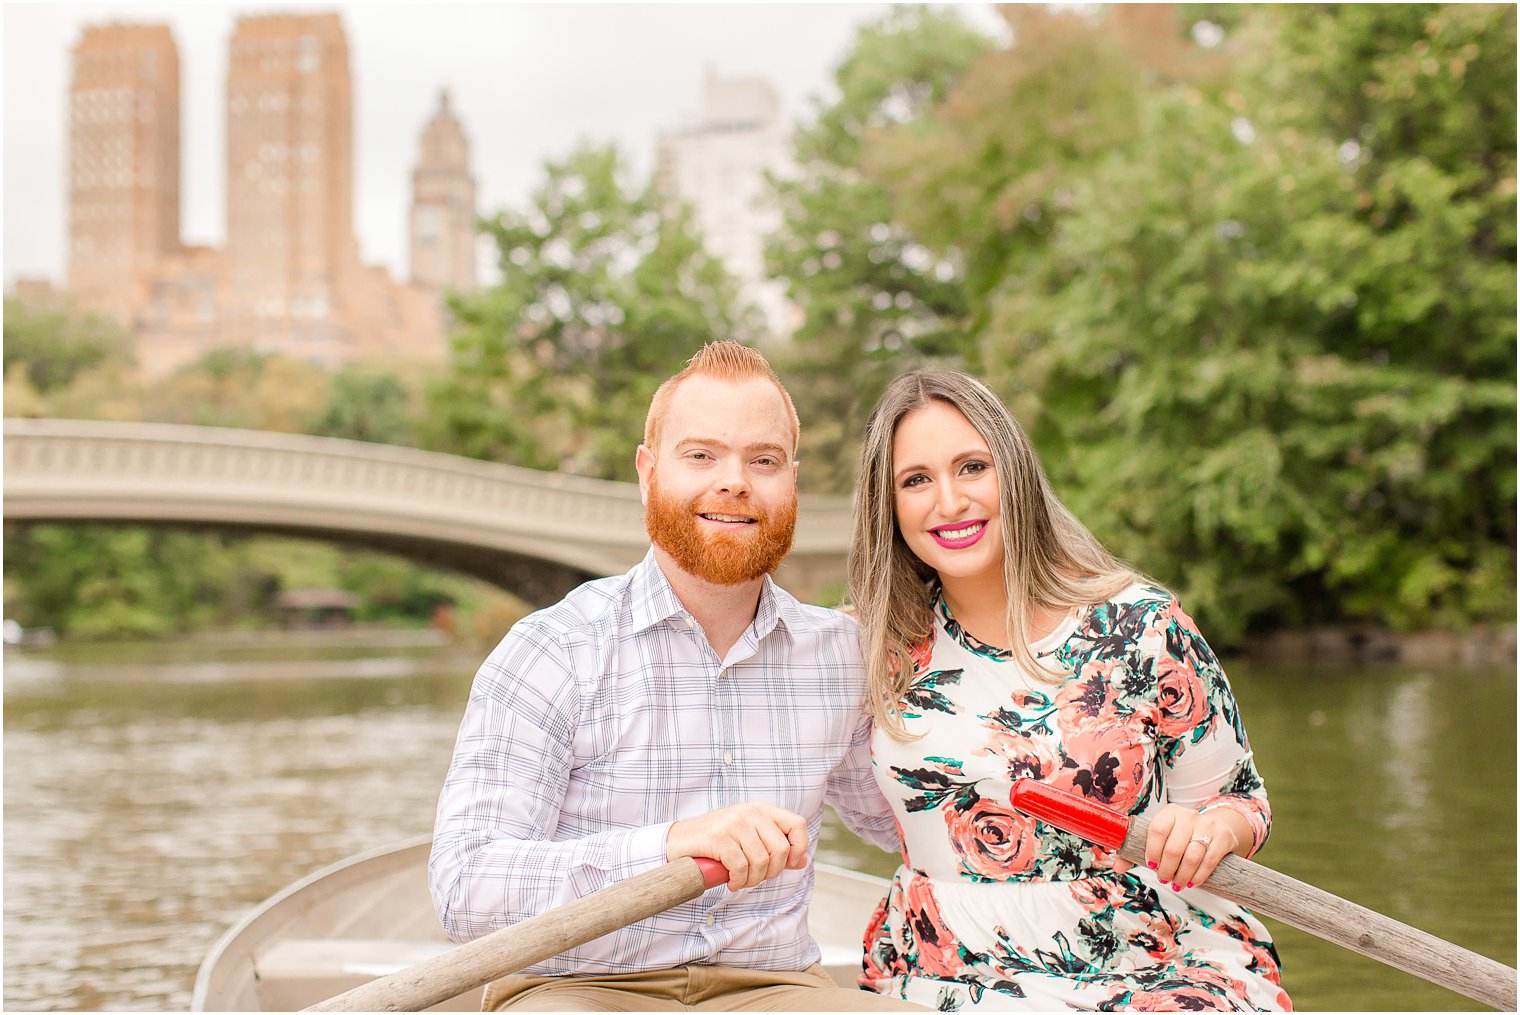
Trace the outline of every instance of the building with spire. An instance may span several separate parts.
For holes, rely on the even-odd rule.
[[[445,355],[444,320],[436,288],[397,282],[384,267],[363,265],[353,230],[353,98],[346,34],[337,13],[242,16],[231,38],[226,100],[226,246],[183,248],[179,238],[179,128],[178,57],[167,25],[87,28],[76,50],[71,116],[70,295],[84,307],[114,315],[134,333],[139,368],[148,377],[165,374],[223,346],[278,353],[329,367],[368,358],[439,359]]]
[[[67,288],[89,306],[128,323],[141,305],[156,265],[180,251],[180,66],[176,42],[168,25],[111,24],[86,28],[74,49],[69,105]]]
[[[469,292],[477,286],[476,249],[476,187],[470,171],[470,145],[462,126],[452,110],[448,89],[440,90],[438,111],[424,127],[420,141],[418,161],[412,175],[413,194],[409,225],[410,274],[412,283],[444,292]]]

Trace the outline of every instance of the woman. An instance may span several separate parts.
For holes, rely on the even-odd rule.
[[[849,595],[862,626],[876,729],[872,742],[877,778],[898,817],[904,860],[866,935],[864,987],[935,1008],[1149,1010],[1291,1009],[1268,932],[1247,911],[1198,889],[1227,851],[1249,857],[1267,838],[1271,816],[1229,685],[1203,638],[1173,596],[1115,560],[1056,499],[1021,428],[987,386],[961,373],[928,369],[901,377],[884,393],[868,424],[849,568]],[[1109,852],[1012,810],[1007,801],[1014,778],[1032,777],[1132,814],[1152,814],[1146,868],[1132,869]]]

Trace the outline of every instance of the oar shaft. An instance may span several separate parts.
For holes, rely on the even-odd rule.
[[[1204,890],[1265,915],[1503,1011],[1515,1011],[1517,998],[1517,970],[1234,854],[1227,854],[1203,886]],[[1142,867],[1146,863],[1145,846],[1149,818],[1135,818],[1118,855]]]
[[[696,860],[683,858],[609,886],[566,905],[493,932],[440,955],[355,988],[304,1010],[311,1011],[420,1011],[479,986],[700,896],[708,886]]]

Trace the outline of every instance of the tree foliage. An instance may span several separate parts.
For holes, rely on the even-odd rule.
[[[704,250],[685,207],[662,214],[652,185],[636,185],[615,148],[586,146],[545,166],[545,178],[524,210],[507,210],[482,224],[498,248],[501,282],[481,293],[457,297],[452,304],[457,323],[448,375],[431,390],[430,446],[478,458],[607,478],[632,479],[633,459],[652,392],[707,340],[745,335],[745,320],[735,312],[736,286],[719,261]]]
[[[1410,626],[1513,615],[1515,490],[1514,8],[1397,6],[1246,8],[1220,46],[1201,46],[1200,11],[1123,7],[1095,13],[1012,9],[1013,45],[979,59],[926,118],[868,137],[859,169],[886,185],[908,228],[937,255],[963,265],[965,284],[964,361],[987,376],[1029,426],[1058,490],[1102,539],[1177,589],[1223,637],[1265,624],[1361,617]]]
[[[415,444],[415,421],[420,415],[420,401],[399,375],[382,368],[362,365],[345,365],[331,376],[325,406],[308,420],[305,429],[312,434],[382,444],[408,446]]]
[[[988,53],[970,67],[950,94],[919,122],[895,125],[870,137],[862,158],[868,174],[885,182],[902,210],[902,221],[924,241],[960,265],[970,303],[966,328],[972,335],[986,330],[989,294],[1023,272],[1074,205],[1073,184],[1098,163],[1118,156],[1143,133],[1140,111],[1147,95],[1181,81],[1205,81],[1221,72],[1222,61],[1187,41],[1175,16],[1152,6],[1111,6],[1096,17],[1092,12],[1025,5],[1003,7],[1013,45]],[[975,344],[961,349],[972,369],[980,368]]]
[[[243,567],[232,537],[160,529],[36,524],[8,529],[6,540],[6,613],[26,626],[50,626],[62,633],[81,639],[159,637],[209,623],[255,614],[268,603],[272,590],[266,577]]]
[[[288,357],[231,348],[212,350],[201,359],[146,387],[142,419],[149,421],[246,428],[291,433],[306,432],[310,422],[327,407],[331,380],[327,372],[314,364]]]
[[[3,362],[6,379],[11,379],[13,367],[17,367],[35,393],[45,394],[67,386],[86,371],[107,365],[130,363],[132,359],[130,337],[112,318],[74,310],[59,301],[39,304],[8,298],[4,302],[3,339]]]
[[[796,174],[774,182],[784,224],[767,248],[769,270],[787,281],[788,296],[805,315],[788,348],[774,359],[803,417],[801,481],[806,489],[846,494],[852,487],[866,414],[889,380],[907,364],[953,353],[952,338],[966,309],[958,267],[917,242],[904,213],[882,181],[862,171],[865,148],[871,134],[896,125],[915,130],[991,42],[951,12],[900,6],[878,23],[864,28],[834,76],[839,96],[794,136]]]

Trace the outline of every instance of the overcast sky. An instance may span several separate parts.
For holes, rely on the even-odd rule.
[[[347,33],[355,100],[355,225],[363,258],[405,277],[406,220],[419,133],[436,107],[438,88],[446,86],[473,145],[472,160],[481,212],[523,203],[545,159],[565,154],[580,138],[617,142],[643,172],[652,166],[656,134],[696,119],[705,71],[766,78],[775,87],[790,122],[807,116],[813,96],[832,96],[832,72],[860,28],[887,12],[886,4],[228,4],[202,2],[178,4],[6,4],[4,8],[4,278],[43,277],[62,282],[65,265],[65,114],[71,52],[83,26],[115,20],[171,24],[182,64],[182,238],[186,243],[220,245],[225,234],[224,124],[227,49],[238,15],[289,10],[339,10]],[[959,8],[966,19],[992,32],[1001,23],[990,5],[968,4]]]

